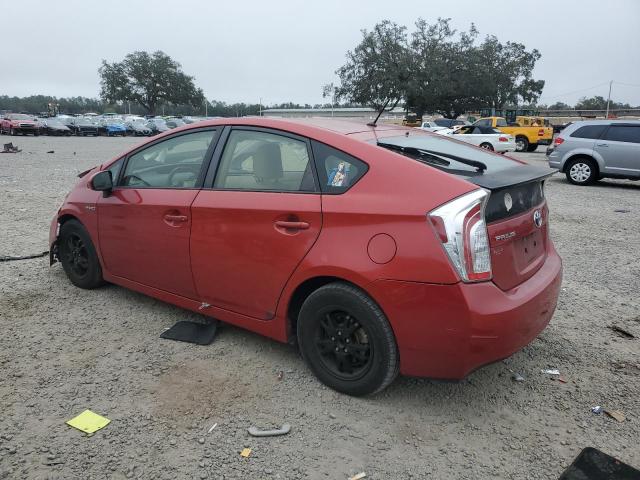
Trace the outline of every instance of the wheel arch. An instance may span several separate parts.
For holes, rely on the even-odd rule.
[[[590,160],[595,163],[598,176],[602,171],[602,167],[598,159],[593,156],[586,153],[580,152],[582,153],[576,153],[568,157],[563,163],[562,167],[560,171],[562,173],[566,173],[567,165],[571,164],[575,160],[581,159],[585,159]]]
[[[346,283],[361,290],[369,296],[378,306],[382,311],[382,308],[372,295],[363,286],[343,277],[332,275],[318,275],[306,279],[296,286],[289,298],[287,304],[286,314],[287,330],[287,338],[289,343],[293,343],[296,339],[298,318],[300,310],[305,300],[315,291],[325,285],[336,282]]]

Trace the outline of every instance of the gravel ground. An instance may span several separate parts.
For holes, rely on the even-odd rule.
[[[400,377],[390,388],[375,397],[356,399],[328,390],[313,377],[293,348],[226,325],[212,345],[204,347],[158,339],[160,333],[177,321],[198,316],[114,285],[87,292],[70,285],[59,264],[50,269],[46,258],[0,263],[0,478],[167,478],[216,478],[345,479],[363,470],[369,479],[431,478],[438,479],[494,478],[533,479],[557,478],[584,447],[593,446],[640,468],[640,297],[640,183],[607,180],[591,188],[574,187],[558,174],[547,183],[553,239],[565,263],[564,283],[558,309],[550,325],[535,342],[508,360],[481,369],[457,384]],[[0,255],[18,255],[46,251],[49,221],[80,171],[114,156],[135,139],[19,137],[11,140],[23,149],[23,153],[0,155]],[[113,420],[110,425],[89,437],[63,423],[88,408]],[[246,434],[248,426],[270,427],[290,422],[293,431],[285,437],[257,439]],[[625,412],[624,422],[590,412],[595,404]],[[540,372],[545,368],[559,368],[568,383],[556,382]],[[609,328],[614,323],[636,333],[636,338],[624,338]],[[544,166],[543,151],[517,156]],[[524,375],[525,382],[513,382],[511,371]],[[238,454],[245,446],[252,449],[249,459]]]

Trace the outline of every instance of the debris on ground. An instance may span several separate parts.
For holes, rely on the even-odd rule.
[[[603,408],[602,406],[595,406],[591,408],[591,410],[594,414],[598,414],[598,415],[602,413],[604,409]]]
[[[610,417],[618,421],[619,422],[624,422],[625,418],[625,416],[621,411],[617,410],[612,410],[604,409],[604,413],[608,415]]]
[[[241,456],[245,458],[248,458],[250,455],[252,450],[249,448],[244,448],[240,453]]]
[[[45,153],[52,154],[56,152],[53,150],[49,151],[48,151]]]
[[[544,374],[552,375],[556,376],[560,376],[560,371],[557,369],[544,369],[540,371]]]
[[[5,262],[31,259],[43,257],[49,254],[49,251],[47,251],[37,254],[28,255],[22,256],[1,256],[0,254],[0,262]]]
[[[112,421],[87,409],[77,416],[66,422],[69,425],[90,435],[107,426]]]
[[[614,212],[617,213],[630,213],[631,211],[632,210],[624,209],[615,209]]]
[[[514,373],[512,376],[512,379],[517,382],[524,382],[525,380],[525,379],[522,375],[518,373]]]
[[[1,153],[18,153],[23,151],[16,146],[15,146],[11,143],[6,143],[8,144],[4,144],[4,148],[2,152],[0,152]]]
[[[635,338],[635,335],[624,328],[617,325],[610,325],[609,328],[624,337],[627,338],[632,339],[630,338]]]
[[[280,370],[277,375],[277,379],[280,381],[282,380],[284,376],[284,372],[281,370]]]
[[[209,434],[217,427],[218,423],[214,423],[210,429],[209,429],[207,433]]]
[[[361,472],[349,478],[349,480],[358,480],[362,479],[366,477],[366,473],[365,472]]]
[[[292,426],[288,424],[283,424],[280,429],[262,430],[255,427],[251,427],[248,429],[248,433],[253,436],[258,437],[262,437],[277,436],[284,435],[290,432]]]

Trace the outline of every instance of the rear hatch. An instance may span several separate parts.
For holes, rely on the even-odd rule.
[[[493,282],[503,290],[510,290],[533,276],[545,262],[550,245],[548,226],[548,210],[544,194],[544,181],[556,171],[537,167],[474,147],[439,135],[417,134],[411,132],[402,137],[393,136],[377,139],[377,145],[392,150],[469,181],[490,192],[485,208],[485,219],[489,241]]]
[[[549,245],[548,218],[548,210],[544,196],[544,180],[553,173],[548,170],[524,165],[496,173],[473,177],[468,180],[491,191],[485,210],[485,217],[488,232],[494,283],[503,290],[512,289],[533,276],[545,262]]]

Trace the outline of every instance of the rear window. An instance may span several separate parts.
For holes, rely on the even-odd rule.
[[[632,126],[612,125],[608,130],[605,135],[604,139],[607,140],[624,142],[633,143],[640,143],[640,126]]]
[[[603,132],[607,127],[607,125],[589,125],[580,127],[574,132],[570,136],[575,138],[596,139],[600,138]]]
[[[414,134],[409,136],[403,136],[379,138],[380,142],[392,144],[404,147],[411,147],[440,153],[444,155],[451,155],[484,163],[487,167],[486,173],[491,173],[512,168],[518,164],[515,161],[498,154],[490,153],[469,144],[454,140],[441,135]],[[443,170],[454,170],[459,174],[471,176],[477,175],[477,168],[473,166],[461,163],[451,160],[449,166]],[[371,143],[375,143],[374,139]]]

